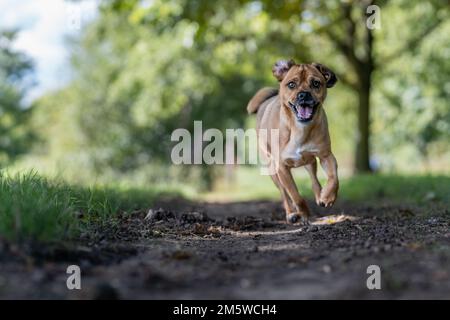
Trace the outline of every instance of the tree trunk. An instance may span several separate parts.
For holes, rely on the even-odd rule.
[[[359,99],[358,112],[358,127],[355,154],[354,173],[364,173],[371,172],[370,159],[370,99],[372,74],[374,69],[374,62],[372,53],[373,39],[372,29],[366,28],[366,35],[365,40],[366,54],[365,59],[358,64],[357,68],[357,72],[359,80],[359,90],[358,95]]]
[[[364,79],[361,83],[361,88],[358,94],[359,95],[358,116],[357,139],[356,143],[355,156],[354,169],[355,173],[365,173],[371,171],[369,160],[370,161],[370,99],[370,82],[371,74],[365,74],[361,75]]]

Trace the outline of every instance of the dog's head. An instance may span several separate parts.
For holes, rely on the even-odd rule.
[[[305,124],[312,121],[319,108],[320,108],[326,97],[327,89],[333,87],[337,81],[336,75],[330,69],[323,65],[318,63],[304,64],[297,64],[292,60],[280,60],[272,68],[273,75],[277,78],[280,83],[279,96],[283,105],[291,110],[298,121]]]

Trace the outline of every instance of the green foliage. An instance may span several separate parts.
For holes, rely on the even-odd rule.
[[[48,143],[40,147],[52,155],[85,159],[95,172],[103,172],[109,168],[125,172],[153,161],[170,161],[170,135],[174,129],[181,127],[192,129],[193,120],[202,120],[205,127],[227,128],[243,126],[246,115],[243,103],[263,84],[262,76],[258,76],[254,65],[255,57],[250,57],[245,51],[245,46],[238,41],[231,45],[227,43],[226,48],[216,48],[215,52],[199,51],[195,46],[193,37],[198,24],[185,21],[178,22],[171,30],[163,31],[134,22],[136,13],[131,11],[115,12],[104,8],[98,21],[87,28],[82,38],[74,46],[73,64],[76,70],[74,83],[62,91],[37,102],[35,114],[38,130]],[[219,42],[221,37],[218,33],[211,41]],[[245,22],[241,17],[239,22],[242,27]]]
[[[17,31],[0,31],[0,166],[9,163],[19,155],[27,151],[32,141],[32,135],[27,126],[29,119],[30,112],[23,104],[24,93],[28,85],[26,79],[33,68],[30,59],[20,52],[18,52],[11,47],[17,34]]]
[[[408,166],[411,162],[415,164],[423,162],[429,166],[432,158],[447,158],[448,164],[448,141],[450,141],[450,110],[447,105],[450,98],[450,85],[449,81],[450,69],[450,50],[444,44],[450,41],[450,25],[449,20],[444,18],[448,15],[448,7],[444,10],[436,10],[431,3],[426,2],[413,5],[405,0],[404,5],[410,6],[409,10],[402,10],[403,6],[386,6],[386,15],[395,16],[395,20],[386,21],[390,27],[383,29],[380,35],[385,40],[376,48],[383,55],[389,56],[394,52],[398,51],[398,38],[413,38],[422,32],[418,28],[418,20],[432,31],[396,56],[392,56],[388,63],[382,64],[382,68],[376,77],[377,88],[375,92],[374,121],[374,145],[385,169],[401,169]],[[443,165],[435,161],[434,166]],[[401,28],[409,25],[413,28]],[[437,27],[432,29],[429,25]]]
[[[64,89],[44,97],[34,104],[33,124],[42,141],[35,149],[39,162],[92,179],[107,175],[134,175],[150,163],[160,168],[170,163],[171,133],[176,127],[192,130],[193,120],[202,120],[204,128],[212,127],[222,129],[246,126],[248,117],[244,106],[259,87],[277,85],[271,74],[271,64],[279,58],[294,57],[300,62],[323,62],[337,72],[340,82],[330,92],[326,104],[333,146],[342,170],[348,170],[354,164],[351,156],[357,136],[358,73],[347,58],[353,55],[363,61],[369,54],[364,44],[365,14],[360,2],[318,1],[197,1],[177,0],[144,2],[136,0],[102,2],[98,16],[72,44],[73,81]],[[414,1],[378,2],[382,9],[382,29],[374,32],[374,71],[371,89],[372,115],[372,150],[383,171],[417,170],[432,159],[448,157],[449,110],[447,106],[448,96],[448,50],[441,44],[449,42],[448,8],[436,0],[427,4]],[[336,40],[343,40],[353,29],[342,9],[351,4],[349,13],[356,24],[354,52],[345,52]],[[183,166],[180,172],[187,169],[211,184],[212,177],[218,176],[211,167],[197,168]],[[159,170],[161,177],[174,177],[171,168]],[[427,37],[413,40],[430,28]],[[449,170],[440,164],[439,170]]]

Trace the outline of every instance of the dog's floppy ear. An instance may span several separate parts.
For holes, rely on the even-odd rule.
[[[313,66],[324,76],[326,80],[326,84],[327,88],[330,88],[334,86],[338,80],[334,72],[332,71],[327,67],[321,64],[317,63],[312,63]]]
[[[292,60],[280,60],[276,62],[272,68],[272,71],[274,76],[277,80],[281,82],[286,74],[293,65],[295,65],[295,61],[291,59]]]

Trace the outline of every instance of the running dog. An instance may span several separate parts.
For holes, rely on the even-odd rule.
[[[271,138],[263,142],[259,134],[258,139],[259,148],[269,164],[276,168],[275,173],[270,175],[273,181],[280,191],[286,214],[286,220],[290,223],[301,222],[307,224],[310,214],[306,201],[301,197],[291,173],[292,168],[304,166],[310,175],[316,203],[323,207],[331,207],[336,200],[339,186],[337,171],[337,162],[332,152],[327,120],[323,104],[327,94],[327,89],[333,87],[337,81],[336,75],[327,67],[319,63],[303,64],[297,64],[292,60],[283,60],[277,62],[272,69],[273,75],[279,82],[279,89],[269,88],[263,88],[257,92],[248,104],[247,110],[250,114],[257,113],[257,124],[258,134],[262,129],[269,133],[273,129],[278,129],[278,146],[271,145]],[[327,176],[326,186],[322,188],[317,177],[317,165],[316,156],[319,160]]]

